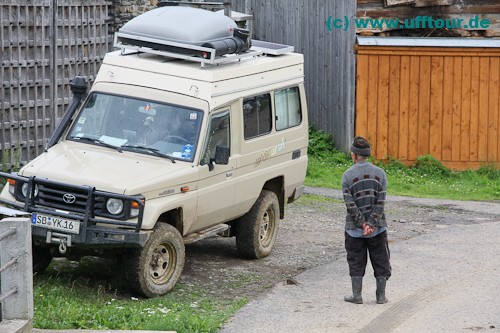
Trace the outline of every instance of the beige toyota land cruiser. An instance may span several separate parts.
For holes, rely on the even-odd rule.
[[[292,47],[251,40],[247,31],[237,28],[231,18],[204,10],[181,7],[162,7],[138,16],[126,24],[115,36],[116,51],[107,54],[89,93],[82,77],[75,78],[71,84],[74,98],[49,143],[46,151],[14,174],[0,174],[9,180],[0,195],[1,203],[31,214],[34,270],[43,271],[55,255],[65,255],[73,258],[85,255],[119,255],[124,259],[131,288],[149,297],[165,294],[173,288],[181,275],[185,260],[185,244],[213,235],[235,236],[238,252],[246,258],[261,258],[269,255],[275,242],[279,220],[284,217],[285,203],[295,201],[302,193],[307,164],[308,126],[302,54],[293,53]],[[182,27],[197,27],[189,33]]]

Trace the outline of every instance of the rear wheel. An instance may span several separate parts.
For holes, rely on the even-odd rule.
[[[279,217],[280,215],[278,198],[275,193],[267,190],[263,190],[251,210],[238,221],[236,225],[236,240],[238,251],[241,255],[247,258],[257,259],[268,256],[272,250],[276,239],[278,228]]]
[[[142,249],[135,250],[128,254],[127,262],[128,278],[130,283],[140,293],[147,297],[161,296],[171,291],[175,286],[182,273],[185,261],[185,249],[181,234],[173,226],[162,223],[157,223],[150,238],[146,243]]]

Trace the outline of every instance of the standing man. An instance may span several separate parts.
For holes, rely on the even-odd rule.
[[[357,304],[362,304],[362,283],[367,263],[368,252],[376,280],[376,302],[380,305],[388,302],[385,293],[386,282],[391,275],[390,256],[387,235],[387,225],[384,210],[387,182],[386,174],[382,169],[366,161],[372,152],[369,142],[364,138],[359,136],[355,138],[350,150],[352,159],[355,164],[344,173],[342,179],[342,191],[347,210],[345,229],[345,245],[352,285],[353,294],[345,297],[345,301]]]

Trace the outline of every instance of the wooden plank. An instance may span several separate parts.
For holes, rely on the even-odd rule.
[[[442,161],[452,161],[452,113],[453,91],[453,57],[444,57],[444,67],[443,90],[443,102],[442,135]]]
[[[419,99],[420,75],[420,57],[410,57],[410,98],[408,122],[408,160],[416,160],[417,154],[418,130]]]
[[[499,167],[500,167],[500,133],[497,133],[497,157],[496,166]],[[500,99],[497,111],[497,126],[498,132],[500,132]],[[499,88],[498,94],[500,97],[500,90]]]
[[[470,158],[470,130],[471,108],[471,87],[472,83],[471,72],[471,57],[464,57],[462,64],[462,90],[461,94],[462,100],[461,126],[460,137],[460,161],[468,161]]]
[[[448,168],[452,170],[471,170],[478,169],[485,164],[484,162],[472,161],[454,161],[450,162],[443,162],[443,165]]]
[[[390,6],[405,5],[410,4],[414,4],[416,0],[384,0],[384,3],[386,7]]]
[[[415,3],[415,7],[419,7],[438,6],[446,6],[453,5],[454,1],[455,0],[416,0]]]
[[[478,155],[479,149],[478,145],[479,139],[479,100],[480,78],[480,58],[476,57],[471,57],[471,103],[470,120],[470,124],[469,161],[478,161]]]
[[[421,56],[463,56],[465,52],[468,56],[489,57],[500,56],[500,48],[486,48],[442,47],[401,47],[369,46],[357,46],[357,54],[380,55],[398,55]]]
[[[378,87],[377,120],[377,141],[375,155],[377,159],[387,159],[388,149],[387,150],[388,128],[389,100],[389,76],[390,62],[389,57],[381,56],[379,59]]]
[[[499,134],[499,120],[498,118],[500,113],[499,102],[499,96],[500,64],[500,58],[491,58],[490,61],[489,101],[488,130],[488,152],[487,161],[492,162],[499,162],[498,148]]]
[[[417,16],[427,16],[442,17],[446,15],[462,15],[462,17],[478,14],[482,14],[481,17],[488,17],[500,13],[500,5],[497,0],[489,0],[489,3],[465,5],[439,6],[414,8],[413,6],[398,6],[387,8],[380,6],[371,6],[367,5],[358,7],[357,11],[357,15],[375,18],[391,17],[403,19],[408,18],[414,18]],[[458,3],[461,1],[455,1]]]
[[[410,111],[408,119],[408,159],[412,160],[416,160],[418,155],[418,123],[419,103],[420,75],[420,57],[410,57]]]
[[[378,109],[374,106],[378,105],[378,92],[379,86],[375,83],[378,82],[379,57],[378,56],[371,56],[369,59],[368,82],[371,82],[370,88],[368,94],[368,106],[370,106],[368,112],[366,139],[368,139],[372,146],[373,147],[377,147],[377,117]]]
[[[461,107],[462,99],[461,95],[462,91],[461,83],[462,75],[462,57],[454,57],[453,82],[453,91],[452,114],[452,161],[460,161],[460,136],[461,114]]]
[[[488,111],[489,103],[488,99],[489,95],[489,85],[490,73],[489,58],[481,58],[480,60],[479,103],[478,134],[478,161],[483,162],[488,160]]]
[[[420,58],[420,75],[419,104],[418,127],[418,141],[417,152],[418,156],[429,154],[429,127],[430,105],[430,83],[431,79],[430,76],[431,58],[426,56]]]
[[[409,140],[408,135],[408,125],[410,102],[410,57],[406,56],[402,56],[401,59],[400,87],[400,101],[399,128],[399,151],[398,158],[405,161],[408,157],[408,144]]]
[[[369,56],[363,55],[357,57],[357,63],[356,86],[356,110],[355,131],[356,135],[366,136],[367,131],[368,107],[368,102],[369,78],[367,74],[369,66]]]
[[[430,119],[429,129],[430,133],[430,140],[429,144],[430,154],[439,160],[441,159],[442,141],[442,123],[443,101],[443,90],[444,68],[444,57],[431,57],[431,74]]]
[[[399,96],[400,88],[400,75],[401,57],[397,56],[392,56],[388,58],[390,63],[389,82],[389,91],[388,130],[387,136],[388,140],[387,147],[387,153],[389,157],[396,158],[398,157],[399,147],[399,139],[400,135],[399,130],[399,114],[400,110],[399,106],[400,94]]]

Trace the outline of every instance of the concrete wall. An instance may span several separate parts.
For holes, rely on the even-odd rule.
[[[31,224],[29,218],[5,218],[0,221],[0,266],[2,271],[0,274],[0,298],[5,298],[2,303],[1,309],[2,313],[2,322],[0,322],[0,332],[21,332],[28,331],[32,324],[33,316],[33,284],[32,263],[31,240]],[[11,294],[14,289],[18,291]],[[12,231],[11,235],[5,236]],[[15,261],[12,265],[8,263]]]

